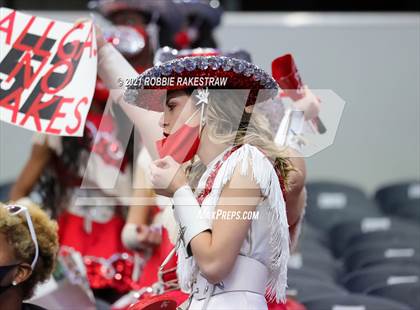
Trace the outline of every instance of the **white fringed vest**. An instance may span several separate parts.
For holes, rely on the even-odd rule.
[[[224,186],[231,178],[237,165],[241,164],[241,175],[247,175],[252,173],[252,177],[259,186],[265,199],[255,208],[259,213],[258,219],[253,219],[247,236],[241,247],[240,254],[256,259],[266,265],[270,272],[267,287],[267,297],[270,301],[275,300],[284,302],[286,298],[287,274],[287,262],[289,258],[289,229],[286,212],[286,206],[278,176],[270,160],[256,147],[246,144],[236,150],[224,161],[216,175],[211,191],[203,201],[201,206],[204,214],[211,214],[216,207]],[[199,270],[193,257],[187,258],[186,249],[182,245],[178,250],[178,262],[177,273],[182,290],[190,293],[191,283]],[[204,189],[208,178],[218,162],[222,159],[227,150],[210,163],[207,169],[199,181],[197,193]],[[250,172],[249,166],[253,168]]]

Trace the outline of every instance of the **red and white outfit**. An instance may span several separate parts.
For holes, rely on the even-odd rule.
[[[117,164],[123,155],[121,147],[116,136],[116,125],[111,116],[90,111],[87,117],[85,135],[95,136],[90,147],[92,151],[89,158],[88,169],[83,168],[79,171],[69,171],[69,168],[60,163],[60,155],[62,151],[62,137],[49,135],[35,134],[34,143],[42,144],[46,142],[56,155],[51,162],[56,170],[59,177],[58,182],[63,182],[69,193],[68,200],[62,202],[64,211],[58,217],[60,245],[63,251],[75,251],[80,253],[85,263],[87,275],[91,288],[95,289],[106,288],[113,288],[120,292],[126,292],[132,288],[133,283],[137,280],[141,265],[141,260],[125,249],[121,241],[120,235],[125,221],[120,204],[119,197],[130,196],[131,182],[130,169],[126,159],[123,159],[121,167]],[[110,173],[115,173],[117,169],[119,174],[115,188],[111,190],[102,189],[101,185],[105,182]],[[80,198],[93,200],[107,195],[107,205],[96,205],[92,200],[90,206],[77,203]],[[82,181],[94,185],[95,189],[84,189],[80,188]],[[77,137],[72,139],[82,139]]]
[[[174,239],[173,224],[174,219],[167,207],[164,211],[165,217],[159,217],[152,222],[156,223],[156,221],[164,225],[168,225],[173,236],[169,242],[168,233],[164,228],[161,245],[155,249],[155,253],[146,264],[142,275],[142,279],[148,279],[140,282],[141,286],[149,286],[158,280],[157,275],[160,264],[169,253],[175,243]],[[220,51],[208,49],[185,50],[179,51],[167,48],[159,50],[155,59],[160,64],[166,61],[189,56],[213,56],[220,55]],[[283,105],[278,102],[270,101],[259,104],[257,108],[264,114],[274,123],[273,129],[274,133],[278,130],[276,126],[280,121],[284,114],[284,110]],[[290,308],[291,301],[287,304],[279,303],[271,301],[268,305],[268,309],[277,309],[275,310]],[[207,178],[205,195],[199,195],[202,201],[210,191],[209,188],[213,187],[214,178]],[[247,60],[248,55],[243,50],[226,56]],[[166,266],[166,270],[176,266],[176,260],[174,255]],[[213,174],[217,173],[221,166],[217,164],[212,173]],[[170,299],[175,294],[171,293],[164,296]],[[285,197],[285,189],[282,185],[283,194]],[[180,292],[177,297],[182,296]],[[184,294],[184,299],[188,298]],[[270,299],[268,295],[266,299]],[[138,305],[141,307],[141,303]]]
[[[266,295],[269,300],[286,301],[287,263],[289,256],[289,234],[284,196],[277,171],[269,159],[256,147],[246,144],[233,149],[229,148],[209,164],[198,185],[197,198],[188,186],[177,189],[173,197],[175,217],[180,226],[180,236],[183,243],[178,250],[178,277],[181,288],[190,294],[189,309],[267,309]],[[212,229],[212,219],[198,216],[200,212],[206,214],[215,211],[223,187],[229,181],[238,165],[242,174],[252,176],[260,188],[265,199],[257,206],[258,220],[253,220],[247,236],[244,240],[232,271],[221,283],[213,285],[200,275],[199,269],[193,257],[188,255],[186,248],[193,237],[203,231]],[[177,76],[210,76],[214,74],[228,77],[228,81],[237,84],[224,87],[252,89],[248,100],[249,104],[255,103],[258,88],[272,91],[264,94],[271,96],[277,91],[276,83],[259,68],[247,62],[225,57],[204,56],[206,57],[188,57],[184,59],[176,59],[146,71],[143,77],[155,77],[163,74]],[[111,47],[105,46],[100,50],[99,71],[102,78],[112,84],[111,76],[132,76],[132,70],[113,52]],[[134,89],[125,92],[123,99],[120,95],[116,100],[137,104],[138,91]],[[146,102],[147,106],[154,111],[159,111],[161,105],[151,95]],[[263,101],[267,97],[258,98]]]
[[[201,209],[204,214],[210,214],[215,211],[222,189],[230,180],[236,167],[240,165],[241,175],[251,175],[259,186],[265,199],[257,206],[258,220],[253,220],[247,236],[242,244],[239,255],[231,272],[223,282],[228,293],[209,283],[199,273],[198,267],[193,257],[189,257],[184,247],[180,247],[178,251],[178,275],[181,289],[193,292],[190,309],[202,309],[207,302],[207,309],[226,309],[234,307],[242,309],[267,309],[265,293],[269,299],[285,300],[285,294],[287,278],[287,261],[289,257],[289,236],[285,204],[279,178],[272,164],[260,150],[253,146],[246,144],[232,150],[228,149],[209,164],[198,185],[198,203],[201,199]],[[174,195],[174,203],[188,193],[188,189],[181,188]],[[214,178],[212,188],[206,188],[209,178]],[[209,296],[206,292],[214,290],[215,296]],[[205,193],[209,192],[205,197],[200,198],[201,193]],[[208,224],[211,228],[212,221],[210,216]],[[250,289],[245,288],[250,285]]]
[[[229,148],[214,159],[208,166],[199,183],[197,201],[201,203],[203,215],[213,212],[224,186],[230,179],[236,166],[242,165],[241,173],[246,174],[252,174],[267,198],[256,209],[259,214],[258,220],[254,220],[240,251],[240,256],[228,279],[231,286],[237,285],[238,291],[224,293],[212,296],[207,302],[205,296],[193,296],[191,304],[189,309],[203,309],[205,302],[208,309],[227,309],[233,305],[241,309],[267,309],[267,300],[280,299],[284,301],[286,282],[286,263],[289,253],[288,229],[285,211],[285,202],[283,198],[285,191],[283,184],[272,164],[257,148],[246,144],[246,145]],[[178,265],[177,272],[180,285],[184,292],[194,292],[198,285],[192,283],[199,277],[199,288],[211,287],[204,278],[198,275],[199,271],[192,257],[185,259],[188,255],[182,246],[178,251]],[[158,266],[165,258],[162,254],[168,254],[174,245],[167,239],[166,230],[159,250],[145,266],[145,272],[150,273],[147,267]],[[178,304],[188,299],[188,295],[181,292],[169,292],[155,300],[176,300]],[[260,292],[239,291],[243,282],[256,284],[255,290],[260,288]],[[272,303],[269,309],[287,309],[285,304],[279,303]],[[147,304],[153,303],[153,299],[142,302],[132,309],[140,309]],[[175,255],[165,269],[173,266]],[[253,165],[252,171],[247,167],[250,161]],[[174,196],[175,201],[179,195],[183,195],[178,192]],[[163,213],[171,213],[167,208]],[[267,235],[271,235],[271,239],[267,239]],[[273,225],[278,221],[280,225]],[[207,225],[211,226],[211,220]]]

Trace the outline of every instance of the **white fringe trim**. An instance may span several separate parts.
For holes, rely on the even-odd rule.
[[[180,287],[182,291],[190,294],[192,290],[192,280],[194,279],[194,275],[198,272],[198,268],[192,256],[187,258],[187,254],[186,249],[182,246],[180,246],[177,251],[178,260],[177,265],[177,275]]]
[[[252,167],[252,176],[256,183],[260,186],[262,193],[268,201],[268,209],[270,220],[270,240],[269,242],[271,250],[270,257],[270,274],[267,285],[267,297],[269,301],[286,301],[287,273],[287,264],[290,254],[290,249],[289,226],[287,220],[286,208],[279,180],[275,170],[271,163],[262,152],[253,146],[246,144],[233,152],[223,164],[219,170],[215,179],[212,191],[206,199],[213,197],[212,201],[217,201],[225,185],[232,177],[237,164],[241,161],[241,175],[247,175],[250,162]],[[177,270],[181,287],[184,291],[190,291],[191,287],[191,280],[198,268],[192,258],[186,258],[186,253],[184,248],[178,250],[178,268]],[[200,181],[199,189],[207,180],[209,173],[205,173]],[[214,209],[216,204],[210,206]]]

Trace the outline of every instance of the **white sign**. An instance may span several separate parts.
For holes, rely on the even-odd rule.
[[[82,136],[86,117],[92,100],[96,80],[97,52],[94,25],[90,22],[83,23],[76,25],[25,14],[6,8],[0,8],[0,120],[34,131],[49,134],[65,136]]]

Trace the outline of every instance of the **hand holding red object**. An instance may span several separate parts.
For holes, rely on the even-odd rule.
[[[318,116],[320,103],[319,99],[314,96],[307,87],[305,87],[295,63],[292,54],[287,54],[277,58],[272,63],[272,73],[273,77],[282,89],[286,95],[296,102],[297,106],[294,106],[298,109],[301,109],[305,114],[305,119],[313,121],[316,128],[319,133],[323,133],[327,130]],[[297,102],[302,99],[304,101]]]

